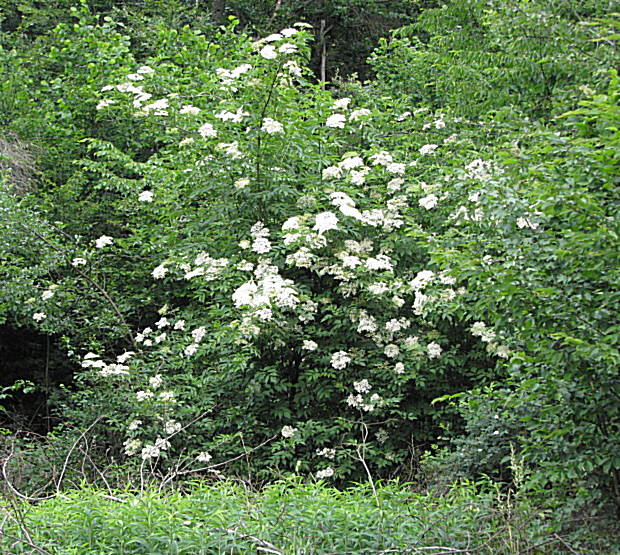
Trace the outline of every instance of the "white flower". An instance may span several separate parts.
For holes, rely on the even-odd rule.
[[[368,393],[372,388],[371,384],[369,383],[367,379],[362,379],[362,380],[358,382],[354,382],[353,384],[355,391],[362,394],[364,393]]]
[[[356,121],[362,117],[372,114],[370,110],[365,108],[361,108],[361,109],[354,110],[350,113],[349,117],[349,121],[354,122],[352,121]]]
[[[163,263],[158,266],[152,271],[152,277],[155,279],[163,279],[168,272],[168,270]]]
[[[536,229],[539,227],[539,224],[531,221],[530,219],[522,217],[519,217],[516,222],[518,228],[521,229],[525,228]]]
[[[285,234],[283,238],[283,242],[285,245],[289,245],[299,240],[301,234],[297,233],[288,233],[290,234]]]
[[[293,28],[286,28],[282,30],[281,29],[280,34],[284,37],[289,38],[293,36],[299,32],[297,29]]]
[[[183,106],[182,106],[179,112],[181,114],[187,114],[196,115],[200,113],[200,108],[190,105],[185,105]]]
[[[199,127],[198,132],[203,138],[212,138],[217,137],[217,132],[215,128],[214,128],[212,124],[207,122],[203,124],[203,125]]]
[[[292,438],[295,434],[297,432],[297,428],[292,427],[288,425],[286,425],[282,428],[281,433],[282,437],[287,438]]]
[[[352,156],[346,158],[337,164],[339,167],[346,170],[350,170],[364,165],[363,159],[358,156]]]
[[[337,113],[332,115],[327,118],[325,125],[331,128],[344,128],[346,119],[346,117],[342,114]]]
[[[246,187],[250,182],[251,181],[247,178],[241,178],[237,180],[233,184],[236,189],[242,189]]]
[[[400,351],[397,345],[393,344],[390,344],[385,347],[384,352],[385,355],[390,358],[395,358],[400,352]]]
[[[133,420],[128,426],[128,431],[134,431],[138,429],[142,424],[142,421],[140,420]]]
[[[173,328],[175,330],[184,330],[185,328],[185,320],[181,319],[177,321],[176,321]]]
[[[334,459],[336,454],[336,450],[332,448],[326,448],[328,447],[321,449],[317,449],[316,454],[319,456],[323,456],[329,459]]]
[[[203,463],[208,463],[212,460],[212,456],[206,451],[199,453],[197,457],[196,458],[197,461]]]
[[[155,442],[155,447],[161,450],[165,450],[169,449],[171,445],[169,441],[160,437],[158,437]]]
[[[260,42],[274,42],[283,39],[283,35],[280,33],[273,33],[261,40]]]
[[[342,171],[341,167],[337,166],[330,166],[322,169],[322,179],[337,179],[342,177]]]
[[[41,296],[42,300],[47,300],[53,297],[55,293],[56,292],[52,289],[47,289],[49,290],[44,291]]]
[[[310,251],[307,247],[302,247],[296,252],[291,254],[286,257],[286,263],[295,266],[300,267],[304,267],[309,268],[316,257]]]
[[[122,354],[117,356],[117,362],[122,364],[124,363],[135,354],[133,351],[127,351]]]
[[[155,72],[151,67],[147,66],[141,66],[137,69],[137,73],[146,75],[155,73]]]
[[[269,44],[269,45],[264,46],[259,52],[259,53],[263,58],[268,59],[273,59],[277,58],[277,52],[274,46]]]
[[[300,218],[297,216],[289,218],[282,224],[281,230],[282,228],[282,231],[294,230],[299,228],[300,222]]]
[[[265,254],[271,251],[271,243],[268,238],[264,237],[256,237],[252,244],[252,250],[258,254]]]
[[[141,459],[146,460],[159,457],[160,453],[160,449],[157,447],[153,445],[147,445],[142,449],[141,454]]]
[[[157,389],[158,388],[162,385],[163,381],[162,375],[158,374],[153,377],[149,378],[149,384],[153,389]]]
[[[414,302],[412,306],[415,315],[421,315],[423,311],[423,307],[427,300],[428,300],[428,296],[424,294],[419,291],[415,291],[415,295]]]
[[[166,317],[163,317],[155,323],[155,326],[159,329],[161,329],[168,326],[170,323]]]
[[[339,351],[332,354],[330,362],[333,368],[338,369],[344,369],[351,360],[348,354],[344,351]]]
[[[124,442],[124,451],[127,456],[131,456],[136,455],[142,444],[141,440],[135,439],[129,439]]]
[[[387,164],[386,169],[389,173],[397,174],[401,175],[405,173],[406,168],[405,164],[401,163],[396,163],[395,162]]]
[[[195,342],[198,343],[203,339],[206,334],[206,329],[205,325],[195,329],[191,332],[191,334]]]
[[[82,265],[86,265],[87,262],[85,258],[79,257],[77,257],[73,259],[71,263],[72,266],[77,267]]]
[[[154,102],[143,107],[144,112],[154,111],[155,115],[169,115],[166,109],[169,105],[168,99],[164,98],[165,99],[160,99]]]
[[[262,125],[261,130],[269,134],[283,133],[284,129],[283,125],[277,121],[268,117],[264,117]]]
[[[45,319],[48,316],[43,312],[36,312],[38,313],[34,313],[32,317],[36,322],[39,322]]]
[[[114,101],[110,99],[101,99],[96,106],[96,110],[101,110],[115,103],[114,102]]]
[[[427,270],[419,271],[416,276],[413,280],[409,282],[409,286],[415,291],[423,290],[422,289],[431,282],[435,275],[433,271]]]
[[[393,179],[387,183],[387,189],[390,191],[395,192],[399,190],[404,183],[404,179],[400,178],[395,178]]]
[[[394,372],[397,374],[402,374],[405,372],[405,368],[403,363],[401,362],[397,362],[394,368]]]
[[[426,144],[419,149],[419,153],[422,155],[425,155],[433,153],[438,147],[438,145],[436,144]]]
[[[159,399],[163,401],[167,401],[174,402],[175,398],[175,396],[174,392],[170,391],[164,391],[159,394]]]
[[[334,213],[330,212],[323,212],[315,216],[315,225],[313,228],[313,230],[318,232],[319,236],[329,230],[338,230],[338,218]]]
[[[283,65],[284,69],[288,70],[290,74],[297,77],[301,77],[302,75],[302,71],[299,65],[294,61],[292,60],[287,62]]]
[[[261,221],[257,221],[250,229],[250,234],[254,237],[266,237],[270,235],[270,231]]]
[[[332,106],[332,109],[337,110],[344,109],[346,110],[352,99],[348,97],[344,97],[344,98],[337,99]]]
[[[302,349],[312,351],[316,350],[318,348],[318,344],[315,342],[311,340],[304,340],[302,345]]]
[[[240,106],[234,113],[229,111],[224,110],[215,115],[215,117],[224,121],[231,121],[234,123],[240,123],[243,119],[245,117],[249,116],[249,113],[243,109],[243,106]],[[232,144],[237,144],[236,142]]]
[[[254,316],[259,319],[263,321],[268,321],[272,320],[273,316],[272,310],[271,309],[266,307],[262,307],[254,313]]]
[[[350,175],[351,181],[354,184],[358,185],[362,185],[365,183],[367,171],[352,171]]]
[[[393,269],[393,266],[390,259],[387,255],[381,254],[375,257],[371,257],[366,260],[365,267],[369,270],[374,271],[383,270],[387,270],[389,271]]]
[[[184,355],[189,357],[190,356],[194,355],[197,351],[198,346],[194,343],[191,344],[184,348]]]
[[[142,191],[138,197],[138,201],[143,202],[152,202],[154,197],[153,192],[149,191]]]
[[[292,43],[286,42],[281,45],[278,49],[279,52],[285,54],[291,54],[297,51],[297,47],[296,45]]]
[[[362,333],[366,332],[369,333],[373,333],[377,331],[378,326],[375,318],[364,311],[361,311],[359,318],[357,330],[358,333]]]
[[[383,282],[379,282],[371,284],[368,287],[369,292],[375,295],[380,295],[388,291],[389,289],[387,285]]]
[[[425,197],[422,198],[418,200],[419,205],[427,210],[429,210],[433,208],[437,205],[438,201],[438,197],[434,194],[430,194]]]
[[[136,393],[136,397],[137,401],[141,402],[151,398],[154,396],[153,392],[149,391],[145,391],[141,390]]]
[[[415,336],[408,336],[404,341],[404,346],[407,350],[411,350],[415,348],[419,345],[419,338]]]
[[[429,358],[437,358],[441,355],[442,351],[442,350],[441,346],[437,343],[436,342],[432,342],[427,345],[427,351]]]
[[[392,156],[389,152],[385,151],[381,151],[370,156],[369,160],[371,161],[372,165],[386,165],[390,164],[393,160]]]
[[[164,426],[164,430],[167,435],[171,435],[176,433],[180,431],[182,427],[180,423],[176,421],[172,420],[169,420],[165,422]]]
[[[95,245],[97,249],[101,249],[108,245],[111,245],[113,242],[113,238],[105,235],[100,236],[95,242]]]
[[[331,477],[334,475],[334,471],[332,467],[328,467],[322,470],[321,470],[316,473],[316,478],[319,479],[323,479]]]

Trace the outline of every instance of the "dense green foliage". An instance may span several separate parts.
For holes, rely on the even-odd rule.
[[[73,492],[24,510],[19,516],[22,526],[8,527],[0,545],[11,546],[11,553],[31,553],[32,545],[57,555],[113,553],[136,554],[266,553],[353,553],[406,552],[417,553],[440,552],[521,553],[526,552],[555,553],[591,547],[603,550],[612,549],[611,543],[590,544],[568,537],[542,513],[536,514],[526,498],[502,495],[488,484],[462,484],[442,497],[411,493],[401,486],[383,486],[374,491],[365,485],[340,492],[324,485],[290,481],[274,483],[256,494],[228,482],[209,487],[194,485],[190,494],[160,494],[150,491],[138,496],[123,492],[110,494],[88,490]]]
[[[615,2],[469,0],[440,3],[323,2],[227,3],[148,2],[129,9],[115,2],[58,2],[7,9],[0,38],[0,117],[6,136],[0,143],[4,173],[0,201],[0,337],[46,342],[7,371],[1,401],[38,389],[37,403],[45,404],[45,439],[27,434],[7,442],[6,478],[31,497],[87,482],[102,487],[173,487],[197,475],[228,475],[259,487],[281,477],[325,478],[339,485],[397,477],[436,487],[456,479],[492,478],[560,520],[585,519],[620,510],[619,253],[620,80],[617,71],[619,19]],[[317,82],[327,52],[334,54],[327,77],[354,72],[375,78]],[[403,26],[381,41],[364,68],[351,50],[370,51],[370,40],[398,24]],[[354,23],[360,34],[327,45],[323,28],[343,39]],[[26,425],[23,416],[4,423],[9,434]],[[525,531],[531,541],[547,541],[549,530]],[[489,509],[492,496],[479,492],[481,504]],[[401,533],[411,542],[419,529]],[[351,549],[374,549],[372,542]]]

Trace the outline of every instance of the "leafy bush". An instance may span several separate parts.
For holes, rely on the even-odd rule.
[[[120,553],[199,553],[264,551],[274,553],[375,553],[386,551],[413,552],[475,550],[485,553],[516,553],[535,549],[546,554],[588,545],[571,539],[543,512],[537,514],[527,498],[499,495],[490,484],[463,484],[442,496],[416,494],[399,485],[385,485],[374,491],[366,485],[342,492],[319,484],[305,484],[292,480],[273,484],[257,494],[232,483],[224,482],[214,486],[195,486],[189,494],[171,494],[164,496],[154,491],[138,495],[122,492],[105,493],[92,490],[71,492],[31,508],[21,508],[20,526],[5,526],[0,541],[14,553],[29,553],[33,545],[59,554]]]

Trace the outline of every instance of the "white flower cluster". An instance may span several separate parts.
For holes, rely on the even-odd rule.
[[[331,460],[335,459],[336,451],[334,448],[326,448],[328,447],[321,449],[317,449],[316,453],[319,457],[320,456],[324,457]]]
[[[472,335],[480,337],[481,341],[487,343],[487,352],[495,355],[501,358],[509,358],[511,354],[510,350],[506,346],[498,344],[495,340],[497,336],[496,332],[491,328],[487,327],[484,322],[479,321],[474,323],[471,328]]]
[[[83,358],[81,365],[84,368],[95,368],[99,369],[98,374],[102,377],[107,378],[117,376],[125,376],[129,375],[129,367],[124,364],[135,353],[129,351],[117,357],[117,362],[113,363],[106,363],[97,355],[91,352],[87,353]]]
[[[332,354],[331,358],[330,363],[333,368],[338,370],[343,369],[351,362],[351,358],[346,351],[339,351]]]
[[[95,247],[98,249],[102,249],[107,246],[113,244],[113,238],[105,235],[101,235],[95,242]]]
[[[268,228],[266,228],[262,222],[258,221],[251,227],[250,233],[253,238],[252,247],[251,247],[254,252],[258,254],[265,254],[271,251],[271,243],[269,239],[270,232]]]
[[[219,119],[225,122],[229,121],[233,123],[242,123],[243,119],[249,116],[249,114],[241,105],[235,112],[231,112],[226,110],[223,110],[216,114],[215,113],[215,118]]]
[[[170,447],[170,442],[165,439],[158,437],[154,444],[148,444],[143,447],[141,451],[141,458],[144,460],[155,459],[160,456],[162,451],[167,451]]]
[[[297,428],[295,428],[289,425],[286,425],[282,428],[281,433],[282,437],[286,439],[292,438],[296,433],[297,432]]]
[[[251,70],[252,66],[249,64],[245,63],[231,70],[223,68],[217,68],[216,73],[222,84],[224,90],[228,88],[234,92],[237,90],[233,85],[241,76]]]
[[[464,167],[465,174],[468,178],[482,182],[488,181],[501,172],[500,168],[490,161],[484,161],[481,159],[475,159]]]
[[[329,478],[333,476],[334,474],[334,469],[331,467],[327,467],[324,469],[316,472],[316,478],[320,480],[321,479]]]
[[[284,132],[284,126],[280,122],[268,117],[264,117],[262,125],[261,130],[269,134],[276,134]]]
[[[217,259],[213,258],[206,252],[201,252],[195,257],[194,264],[194,269],[187,265],[183,265],[182,267],[185,271],[185,279],[189,280],[199,276],[203,276],[205,281],[212,281],[218,278],[230,262],[227,258],[221,258]]]
[[[367,379],[362,379],[361,381],[352,383],[356,393],[350,393],[346,400],[347,404],[352,407],[365,412],[372,412],[381,403],[381,399],[379,395],[374,393],[366,400],[363,395],[369,393],[372,388],[371,384],[369,383]]]
[[[300,298],[292,280],[282,278],[277,267],[266,263],[259,263],[254,270],[252,280],[246,282],[237,288],[233,294],[232,299],[236,307],[247,311],[242,321],[241,330],[248,335],[255,335],[261,332],[256,322],[272,320],[274,308],[294,310],[300,302]]]
[[[280,54],[284,55],[293,54],[298,50],[297,45],[287,40],[297,34],[299,31],[294,28],[286,28],[278,33],[274,33],[257,41],[254,43],[256,47],[260,48],[259,53],[262,58],[269,60],[277,59]]]

